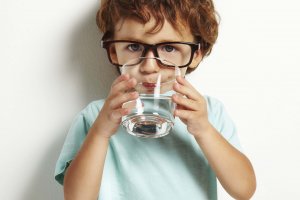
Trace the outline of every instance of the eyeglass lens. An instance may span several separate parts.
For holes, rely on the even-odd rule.
[[[173,63],[178,66],[183,66],[189,63],[192,55],[192,50],[191,46],[187,44],[177,43],[167,43],[156,45],[147,45],[138,43],[126,42],[115,42],[110,45],[109,52],[112,62],[117,64],[122,65],[132,59],[141,57],[146,56],[150,56],[151,54],[155,57],[159,57],[163,63],[163,60],[170,61],[162,64],[169,65],[169,62]]]

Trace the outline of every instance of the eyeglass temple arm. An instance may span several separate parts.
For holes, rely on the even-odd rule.
[[[102,39],[100,42],[100,45],[103,49],[104,47],[104,41]]]

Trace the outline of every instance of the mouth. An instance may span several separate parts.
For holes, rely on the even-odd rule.
[[[144,82],[142,83],[143,87],[144,87],[148,89],[153,89],[158,85],[156,83],[152,83]]]
[[[164,93],[168,91],[172,90],[172,86],[174,82],[174,80],[170,80],[166,82],[156,83],[146,82],[148,81],[138,83],[138,84],[135,89],[140,92],[142,93],[149,94],[153,94],[153,93],[157,94]]]

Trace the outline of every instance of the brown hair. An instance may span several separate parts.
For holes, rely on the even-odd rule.
[[[116,24],[118,23],[120,19],[132,18],[137,20],[144,24],[150,21],[150,17],[154,17],[156,23],[151,31],[155,32],[160,30],[164,24],[165,19],[172,25],[174,29],[180,32],[181,27],[188,26],[196,41],[201,43],[201,48],[202,56],[208,56],[211,52],[213,46],[216,41],[218,34],[218,24],[217,15],[212,0],[101,0],[101,6],[98,11],[96,21],[99,28],[104,34],[104,39],[112,39],[114,35],[114,29]],[[196,68],[188,68],[188,73],[194,70]]]

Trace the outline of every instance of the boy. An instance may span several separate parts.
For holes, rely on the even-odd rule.
[[[120,126],[121,118],[130,111],[122,107],[122,103],[138,98],[137,92],[126,93],[137,84],[135,79],[126,75],[121,75],[113,83],[107,99],[93,102],[84,109],[75,119],[70,129],[56,167],[55,179],[64,185],[65,200],[71,199],[132,200],[156,200],[205,199],[212,200],[217,199],[216,176],[224,188],[235,199],[248,199],[253,195],[256,185],[254,172],[250,162],[241,152],[234,125],[222,105],[218,100],[202,95],[187,81],[181,77],[177,77],[177,82],[174,86],[174,90],[181,95],[173,95],[172,100],[178,105],[174,113],[176,117],[175,124],[170,135],[157,139],[147,139],[135,137],[128,134]],[[174,44],[184,47],[188,50],[182,55],[182,66],[188,74],[196,68],[204,56],[209,54],[217,37],[217,23],[213,4],[211,0],[146,0],[105,0],[102,4],[97,16],[97,24],[104,33],[103,40],[103,45],[107,50],[109,60],[116,66],[120,66],[126,62],[128,58],[121,52],[126,51],[135,52],[138,56],[153,57],[161,57],[161,51],[171,52],[176,51]],[[146,75],[156,72],[149,70],[140,73]],[[125,44],[126,49],[117,48],[120,43]],[[156,62],[156,71],[161,69]]]

